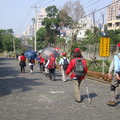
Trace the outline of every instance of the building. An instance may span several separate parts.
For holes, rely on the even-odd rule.
[[[40,11],[37,16],[37,30],[39,30],[42,26],[43,28],[42,21],[43,21],[46,16],[47,18],[47,12],[46,14],[45,8],[41,8]]]
[[[107,26],[108,30],[116,30],[120,29],[120,1],[118,0],[112,0],[112,4],[108,6],[107,11],[107,25],[108,27]]]
[[[85,37],[85,33],[87,29],[93,29],[93,23],[91,19],[92,18],[83,18],[79,20],[80,29],[77,35],[77,39],[79,40],[80,39],[84,39]]]

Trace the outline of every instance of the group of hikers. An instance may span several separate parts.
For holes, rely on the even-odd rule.
[[[82,81],[87,73],[88,69],[86,60],[84,59],[82,54],[80,48],[75,48],[73,52],[73,56],[71,60],[69,60],[66,56],[68,55],[65,52],[61,54],[61,57],[59,61],[59,65],[61,69],[62,79],[60,79],[64,82],[67,82],[66,78],[71,72],[70,79],[72,79],[73,84],[74,88],[75,102],[76,102],[80,103],[81,101],[80,89],[80,85]],[[119,86],[120,82],[120,43],[118,43],[118,49],[117,54],[114,55],[114,59],[113,60],[111,63],[109,70],[109,74],[108,75],[109,79],[112,79],[111,86],[111,98],[107,105],[111,106],[115,106],[116,104],[116,99],[118,99],[120,95],[116,94],[116,88]],[[42,56],[40,52],[39,52],[36,60],[28,60],[30,68],[30,73],[33,73],[33,68],[37,59],[38,63],[38,67],[41,72],[42,70],[44,74],[50,78],[48,79],[55,81],[56,79],[56,68],[57,62],[56,58],[53,53],[50,54],[49,59],[45,60]],[[26,56],[25,58],[24,53],[22,53],[21,56],[18,57],[18,62],[21,68],[21,72],[25,73],[26,60]],[[114,73],[111,72],[114,71]]]

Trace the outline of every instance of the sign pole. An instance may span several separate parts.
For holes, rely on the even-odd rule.
[[[102,72],[102,76],[104,73],[104,66],[105,60],[103,56],[103,65],[102,69],[103,67]]]

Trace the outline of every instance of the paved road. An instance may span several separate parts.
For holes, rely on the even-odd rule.
[[[81,89],[82,99],[82,103],[75,103],[74,100],[72,81],[68,79],[70,81],[64,82],[61,81],[61,76],[57,70],[57,81],[51,81],[46,77],[45,77],[43,73],[40,73],[36,64],[35,67],[34,74],[30,74],[29,71],[29,66],[27,65],[26,69],[26,73],[20,73],[20,69],[18,65],[17,66],[17,61],[13,58],[0,58],[0,120],[120,120],[120,100],[118,100],[118,105],[114,107],[107,106],[106,104],[109,100],[110,86],[106,84],[98,82],[88,79],[86,79],[90,94],[91,100],[91,104],[88,103],[84,81],[83,80]]]

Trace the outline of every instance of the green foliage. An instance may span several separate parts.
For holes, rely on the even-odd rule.
[[[103,69],[103,60],[97,60],[95,61],[96,62],[96,64],[92,60],[87,60],[87,66],[89,66],[89,68],[88,68],[90,71],[102,72],[102,69]],[[105,73],[108,73],[109,70],[109,66],[110,66],[111,62],[110,60],[106,60],[104,61],[104,71]],[[96,65],[96,64],[98,64]],[[99,66],[99,68],[98,67]],[[92,62],[93,62],[93,63]],[[92,64],[91,64],[92,63]],[[90,64],[91,64],[91,65]],[[90,66],[89,65],[90,65]],[[98,65],[98,66],[97,65]]]
[[[87,48],[85,44],[78,43],[74,43],[70,46],[72,47],[68,50],[70,53],[72,55],[75,48],[80,48],[82,50],[80,51],[85,51]]]
[[[64,40],[64,38],[57,38],[57,43],[62,43]]]
[[[3,48],[4,50],[11,51],[13,50],[13,36],[10,34],[5,34],[3,37],[3,42],[2,40]]]
[[[111,38],[111,42],[109,43],[114,44],[116,44],[120,42],[120,29],[118,30],[110,30],[106,31],[106,36]]]
[[[13,31],[14,30],[10,29],[5,30],[1,29],[0,32],[0,49],[3,51],[13,51]],[[15,40],[15,45],[16,49],[20,49],[21,44],[21,40],[17,38],[14,38],[15,39],[14,42]]]
[[[52,5],[54,6],[49,6],[45,9],[47,13],[47,16],[51,18],[57,16],[58,12],[58,8],[57,10],[56,6]]]
[[[41,27],[39,31],[38,29],[37,36],[37,46],[39,49],[41,45],[39,44],[43,44],[41,42],[45,41],[44,43],[52,45],[54,45],[54,43],[62,41],[62,40],[58,38],[60,34],[60,29],[63,27],[67,26],[71,24],[70,22],[72,21],[72,18],[68,16],[66,12],[61,10],[59,13],[59,10],[55,7],[57,6],[52,5],[54,6],[49,6],[46,8],[47,16],[42,22],[42,25],[46,27],[42,28]]]

